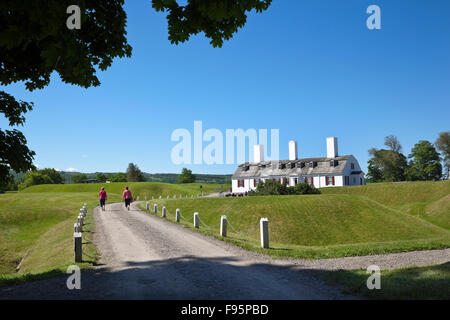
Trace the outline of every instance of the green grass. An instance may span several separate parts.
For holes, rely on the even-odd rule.
[[[88,213],[83,235],[83,263],[78,264],[82,267],[88,267],[97,261],[97,251],[92,242],[93,219],[92,214],[93,207],[97,204],[97,195],[84,193],[13,193],[0,195],[0,285],[22,282],[32,279],[38,279],[64,273],[69,265],[73,264],[73,225],[83,204],[88,203]],[[15,270],[25,255],[27,255],[19,271]],[[116,201],[121,199],[116,195]]]
[[[400,185],[385,184],[355,188],[341,188],[325,192],[321,195],[248,197],[244,198],[211,198],[180,200],[157,200],[159,207],[166,206],[171,214],[179,207],[186,218],[191,218],[194,212],[198,212],[204,223],[215,228],[207,228],[201,224],[199,231],[237,245],[243,248],[280,257],[307,258],[321,258],[364,255],[431,249],[442,249],[450,246],[450,232],[441,221],[450,220],[450,212],[436,205],[448,198],[450,183],[429,182]],[[237,235],[229,227],[228,238],[219,237],[219,223],[221,215],[226,215],[234,228],[243,233],[253,230],[261,217],[269,218],[270,249],[260,249],[259,230],[248,236]],[[413,199],[417,202],[424,203],[438,211],[440,219],[438,222],[415,215],[400,208]],[[192,223],[181,222],[191,228]],[[169,215],[168,219],[174,222],[174,217]],[[394,201],[396,195],[401,198]],[[390,186],[394,190],[389,192]]]
[[[37,192],[41,193],[46,192],[88,192],[97,193],[103,185],[107,193],[120,194],[121,195],[126,185],[131,190],[134,197],[139,196],[142,201],[146,195],[150,199],[152,195],[156,198],[160,196],[167,197],[176,195],[178,198],[180,194],[184,197],[193,195],[195,196],[200,194],[200,185],[203,185],[203,193],[206,194],[216,192],[221,190],[226,191],[231,185],[190,183],[188,184],[174,184],[154,182],[126,182],[124,183],[108,183],[85,184],[39,185],[30,187],[23,190],[22,193],[33,193]]]
[[[365,270],[347,271],[342,270],[325,272],[319,272],[317,276],[328,284],[340,287],[341,291],[348,294],[359,295],[374,299],[442,299],[446,300],[450,299],[450,262],[444,263],[445,264],[422,267],[413,267],[402,269],[386,271],[381,270],[381,287],[378,291],[377,289],[369,290],[366,285],[367,278],[370,276]]]
[[[329,188],[321,188],[322,194],[339,194],[358,195],[372,200],[391,209],[406,213],[428,221],[445,229],[450,230],[450,180],[444,181],[428,182],[390,183],[381,183],[371,184],[364,186]]]
[[[33,279],[39,279],[65,273],[67,266],[73,264],[73,225],[83,204],[87,202],[89,211],[83,234],[83,263],[78,264],[82,267],[89,267],[97,261],[98,255],[95,247],[92,243],[92,232],[94,228],[92,216],[92,209],[98,205],[98,194],[101,184],[75,184],[71,185],[43,185],[31,187],[20,192],[0,194],[0,285],[17,283]],[[108,202],[117,202],[122,200],[121,194],[125,185],[129,186],[135,196],[140,195],[142,199],[146,196],[173,195],[199,194],[199,184],[189,184],[177,185],[162,183],[113,183],[104,185],[108,193]],[[220,185],[211,185],[203,184],[203,191],[207,193],[220,189]],[[20,270],[16,273],[16,268],[24,256],[26,256]]]

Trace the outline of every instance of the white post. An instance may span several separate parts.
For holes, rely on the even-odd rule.
[[[152,200],[154,200],[154,196],[152,196]]]
[[[75,233],[80,232],[82,232],[82,226],[77,222],[78,223],[74,223],[74,231]]]
[[[261,247],[264,248],[269,248],[269,236],[268,223],[268,219],[266,218],[261,218],[260,221],[260,229],[261,243]]]
[[[162,209],[162,217],[166,217],[166,208],[165,205]]]
[[[167,199],[170,199],[170,196],[168,194]]]
[[[139,194],[137,197],[137,201],[139,201]]]
[[[162,199],[162,196],[160,194],[159,199]]]
[[[84,209],[80,209],[80,215],[83,216],[83,219],[86,215],[86,213]]]
[[[74,235],[74,248],[75,258],[75,262],[82,262],[82,233],[78,232],[75,232]]]
[[[200,213],[196,212],[194,214],[194,226],[195,228],[199,228],[199,214]]]
[[[227,217],[224,215],[222,215],[221,218],[220,230],[220,234],[222,237],[226,237],[227,235]]]
[[[82,215],[79,215],[78,218],[78,222],[82,227],[83,223],[83,219],[84,220]]]
[[[145,201],[147,201],[147,196],[145,196]]]
[[[157,204],[154,204],[154,213],[157,213],[157,206],[158,208]]]
[[[180,221],[180,209],[177,208],[176,211],[176,222],[179,223]]]
[[[182,199],[182,195],[180,194],[179,198]]]
[[[149,202],[147,201],[146,205],[146,209],[149,210],[150,206]]]

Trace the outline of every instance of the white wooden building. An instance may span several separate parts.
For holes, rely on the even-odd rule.
[[[327,156],[325,157],[298,159],[297,141],[289,141],[289,160],[269,161],[264,161],[264,152],[263,145],[258,145],[254,146],[254,162],[249,162],[239,165],[232,177],[232,193],[243,193],[255,189],[259,181],[264,181],[270,179],[277,180],[290,186],[294,186],[298,183],[305,182],[313,185],[317,188],[327,187],[348,186],[362,185],[365,184],[364,173],[361,169],[357,160],[353,155],[338,156],[338,146],[336,137],[329,137],[326,139],[327,145]]]

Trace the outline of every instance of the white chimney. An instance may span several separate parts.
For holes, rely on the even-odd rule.
[[[326,141],[327,143],[327,158],[334,158],[338,156],[338,146],[337,137],[327,137]]]
[[[254,145],[254,162],[256,163],[263,162],[264,160],[264,145]]]
[[[289,160],[297,160],[298,158],[298,150],[297,141],[289,141]]]

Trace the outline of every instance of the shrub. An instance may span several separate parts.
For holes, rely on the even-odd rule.
[[[295,186],[288,187],[286,184],[282,184],[278,181],[274,180],[267,180],[264,182],[260,181],[257,186],[256,190],[249,191],[248,194],[249,196],[276,195],[290,195],[313,194],[320,194],[320,191],[312,185],[305,183],[300,183]]]

